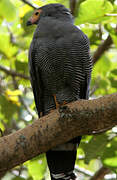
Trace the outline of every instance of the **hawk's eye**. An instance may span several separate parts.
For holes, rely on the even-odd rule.
[[[38,15],[39,13],[40,12],[36,12],[35,15]]]

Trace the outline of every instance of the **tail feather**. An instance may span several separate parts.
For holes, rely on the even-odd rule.
[[[76,152],[75,150],[71,151],[55,151],[51,150],[46,153],[48,165],[49,167],[51,178],[51,180],[62,180],[71,179],[71,176],[73,176],[73,172],[76,158]]]
[[[48,166],[50,171],[51,179],[52,180],[75,180],[76,178],[75,174],[73,173],[75,164],[76,157],[77,151],[77,144],[73,144],[72,142],[68,142],[68,143],[61,145],[60,145],[53,149],[48,151],[46,154]]]

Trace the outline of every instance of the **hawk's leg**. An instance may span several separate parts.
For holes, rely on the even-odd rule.
[[[76,161],[77,146],[80,142],[81,138],[79,137],[78,137],[64,144],[58,146],[52,149],[47,152],[46,153],[47,161],[50,172],[51,180],[76,180],[76,177],[74,173],[75,159]],[[55,104],[56,108],[57,109],[66,104],[68,103],[65,101],[64,101],[61,103],[57,102],[57,98],[55,94],[53,94]],[[52,112],[53,110],[49,111]],[[76,140],[77,139],[79,140]]]
[[[56,107],[57,110],[60,106],[68,104],[67,103],[66,101],[63,101],[62,105],[61,103],[60,105],[57,101],[56,95],[54,94],[53,93],[54,100]]]
[[[57,101],[56,95],[54,93],[53,95],[56,107],[57,110],[60,106],[60,105]]]

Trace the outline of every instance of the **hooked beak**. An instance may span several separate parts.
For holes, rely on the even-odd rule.
[[[28,20],[26,24],[28,26],[35,24],[34,23],[34,18],[31,16]]]
[[[32,23],[29,19],[26,24],[27,26],[32,25]]]

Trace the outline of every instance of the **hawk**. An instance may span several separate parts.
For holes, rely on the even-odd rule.
[[[52,110],[58,108],[62,105],[67,103],[81,99],[88,99],[89,95],[89,89],[91,77],[92,65],[92,60],[90,54],[89,41],[86,35],[76,26],[74,24],[73,18],[69,10],[60,4],[49,4],[36,9],[30,19],[28,20],[27,25],[37,24],[37,27],[34,33],[33,39],[30,46],[29,53],[29,66],[31,81],[36,107],[39,117],[43,116],[47,114]],[[75,163],[76,155],[76,146],[80,143],[81,137],[78,137],[66,143],[48,151],[46,155],[51,177],[52,180],[64,180],[69,179],[73,180],[76,178],[73,172]]]

